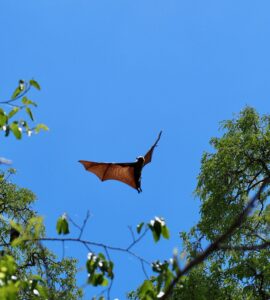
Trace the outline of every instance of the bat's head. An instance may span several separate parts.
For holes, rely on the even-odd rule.
[[[136,158],[138,162],[144,163],[145,159],[143,156],[139,156]]]

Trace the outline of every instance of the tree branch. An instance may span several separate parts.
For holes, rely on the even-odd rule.
[[[258,251],[270,247],[270,241],[266,241],[266,242],[260,244],[250,245],[233,246],[225,245],[219,245],[219,247],[217,247],[221,250],[230,251],[232,250],[237,251]]]
[[[199,254],[182,269],[177,271],[175,277],[170,284],[163,295],[158,299],[167,299],[172,292],[174,287],[183,275],[190,271],[192,268],[196,266],[202,262],[214,252],[220,249],[220,244],[224,243],[228,238],[232,236],[236,229],[240,227],[245,220],[248,215],[253,208],[256,201],[261,193],[262,193],[266,186],[270,181],[268,177],[263,179],[261,186],[257,192],[249,201],[245,208],[234,221],[231,225],[225,232],[206,248],[203,252]]]
[[[18,105],[14,105],[11,103],[19,99],[28,93],[31,88],[31,85],[27,83],[23,83],[25,84],[25,90],[21,92],[18,96],[12,99],[1,101],[0,100],[0,104],[4,104],[12,106],[16,106]]]
[[[139,261],[144,263],[148,265],[152,264],[129,249],[132,247],[130,246],[126,248],[112,246],[101,243],[94,242],[86,240],[83,240],[79,238],[39,238],[37,239],[26,239],[22,241],[27,242],[62,242],[60,243],[67,242],[73,242],[80,243],[87,247],[88,251],[89,250],[88,246],[94,246],[109,250],[123,252],[125,252],[139,260]],[[12,244],[10,243],[6,243],[4,244],[0,244],[0,247],[5,246],[9,246]],[[136,240],[137,244],[141,238],[141,237]],[[134,246],[134,242],[130,245]],[[144,232],[142,235],[145,234]]]

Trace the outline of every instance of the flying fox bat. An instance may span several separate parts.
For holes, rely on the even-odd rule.
[[[153,145],[145,155],[137,157],[135,162],[125,163],[107,163],[87,161],[83,160],[78,160],[83,165],[86,170],[93,173],[100,178],[101,181],[110,180],[117,180],[122,182],[130,186],[138,191],[138,193],[142,192],[141,185],[141,174],[143,167],[147,164],[151,162],[154,149],[157,145],[157,144],[160,139],[162,132],[162,130],[159,134],[157,139]]]

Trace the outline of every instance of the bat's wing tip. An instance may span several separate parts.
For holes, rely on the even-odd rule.
[[[85,161],[83,160],[79,160],[77,161],[85,167],[83,168],[86,168],[85,163]]]

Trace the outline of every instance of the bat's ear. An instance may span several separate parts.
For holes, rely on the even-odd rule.
[[[138,160],[136,161],[144,161],[146,159],[142,156],[138,156],[136,159]]]

